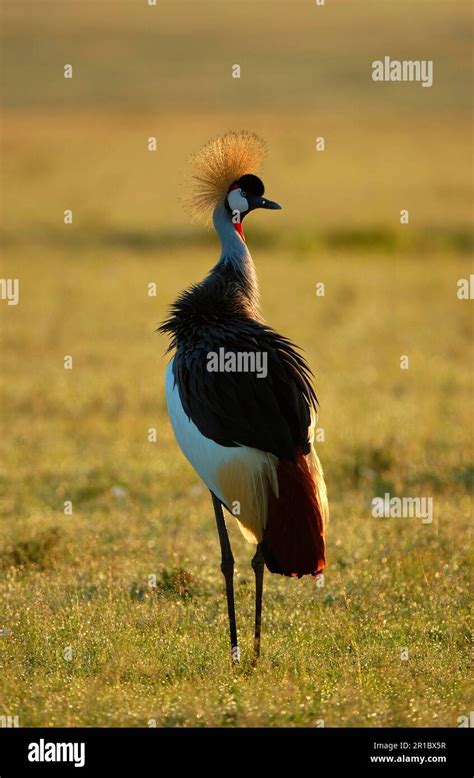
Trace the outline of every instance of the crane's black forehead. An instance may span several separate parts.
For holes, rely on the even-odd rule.
[[[236,182],[240,188],[244,190],[245,192],[250,193],[259,197],[263,195],[265,190],[263,182],[260,178],[253,174],[245,174],[239,178]]]

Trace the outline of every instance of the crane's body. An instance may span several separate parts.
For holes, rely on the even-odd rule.
[[[161,329],[170,335],[175,354],[167,369],[166,394],[171,423],[179,446],[212,494],[222,553],[222,570],[225,575],[233,659],[238,660],[233,590],[233,559],[222,510],[222,505],[233,515],[246,539],[258,547],[253,563],[257,585],[255,651],[259,653],[264,562],[270,571],[288,576],[317,575],[325,565],[324,530],[328,512],[326,491],[322,470],[314,446],[314,429],[316,418],[316,397],[312,387],[310,368],[291,342],[274,331],[262,320],[258,305],[258,289],[254,265],[243,235],[242,218],[254,208],[276,209],[280,207],[263,197],[263,184],[255,175],[247,173],[245,154],[236,154],[243,137],[246,142],[254,136],[230,134],[219,140],[219,163],[227,162],[224,198],[218,177],[220,170],[210,169],[216,180],[210,182],[214,225],[222,244],[221,257],[204,280],[179,295]],[[219,368],[211,369],[211,357],[218,353],[227,357]],[[266,370],[254,370],[260,356]],[[208,167],[215,159],[203,156]]]

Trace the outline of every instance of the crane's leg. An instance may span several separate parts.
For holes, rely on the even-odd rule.
[[[237,664],[240,660],[240,653],[238,645],[235,611],[233,578],[234,572],[234,562],[221,502],[211,491],[220,544],[221,548],[221,570],[224,576],[225,581],[228,613],[230,634],[231,650],[232,661]]]
[[[255,626],[254,649],[254,663],[259,658],[260,652],[261,623],[263,591],[264,565],[264,558],[261,544],[258,544],[256,552],[251,562],[255,575],[256,588],[255,611]]]

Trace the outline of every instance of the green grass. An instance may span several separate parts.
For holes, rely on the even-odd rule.
[[[166,417],[163,394],[164,342],[152,331],[184,279],[198,278],[209,264],[208,251],[197,249],[190,255],[123,251],[84,255],[65,270],[62,252],[30,248],[28,258],[12,253],[11,262],[22,281],[22,304],[3,313],[6,368],[2,407],[8,421],[2,443],[3,512],[1,569],[2,626],[10,631],[0,642],[4,711],[19,715],[22,725],[146,725],[151,718],[159,725],[314,725],[323,718],[327,726],[454,725],[469,707],[468,671],[470,632],[467,622],[470,436],[469,304],[455,299],[455,280],[469,272],[464,256],[440,254],[431,258],[428,277],[424,258],[380,255],[361,258],[331,253],[298,257],[261,250],[256,256],[268,319],[303,345],[317,373],[325,442],[319,446],[329,485],[332,514],[328,537],[328,566],[324,586],[267,575],[265,586],[263,655],[257,670],[251,667],[253,576],[250,566],[251,549],[230,522],[237,563],[236,591],[243,660],[238,670],[229,665],[225,604],[210,499],[176,446]],[[370,500],[387,489],[392,493],[434,497],[434,523],[428,526],[415,519],[373,519]],[[326,281],[326,297],[315,297],[313,281]],[[159,299],[145,295],[150,280],[158,281]],[[399,355],[410,354],[410,370],[399,370]],[[62,369],[65,353],[74,354],[73,371]],[[149,427],[158,428],[157,444],[146,442]],[[65,499],[73,501],[73,516],[62,513]],[[288,305],[287,286],[291,267],[292,299]],[[62,658],[68,645],[73,649],[72,662]],[[409,648],[409,661],[400,660],[402,648]],[[440,311],[451,326],[438,326]]]
[[[472,273],[469,77],[469,4],[361,2],[240,4],[244,34],[235,53],[235,19],[230,4],[160,1],[158,9],[126,3],[5,2],[4,166],[2,277],[20,278],[20,305],[0,305],[2,363],[0,461],[0,715],[19,715],[20,726],[149,726],[319,726],[453,726],[473,708],[468,679],[471,633],[468,621],[469,535],[472,483],[472,302],[456,299],[456,282]],[[187,154],[218,132],[246,126],[266,136],[270,150],[264,173],[268,194],[285,205],[282,213],[252,215],[246,230],[259,273],[265,318],[304,348],[315,373],[325,440],[318,448],[327,478],[331,511],[325,586],[265,575],[262,661],[252,668],[253,551],[230,520],[230,532],[237,564],[235,593],[243,663],[234,669],[229,662],[227,620],[217,540],[210,497],[177,448],[167,417],[163,389],[165,341],[154,331],[178,290],[202,277],[218,256],[214,235],[191,226],[178,204]],[[371,60],[384,55],[435,59],[435,84],[431,90],[411,85],[374,85],[369,78]],[[434,521],[372,518],[371,499],[383,493],[434,497]],[[244,79],[231,82],[229,63],[242,61]],[[61,67],[73,60],[74,82],[64,83]],[[145,151],[149,135],[158,136],[157,154]],[[74,225],[63,226],[63,209],[73,208]],[[328,139],[323,155],[313,149],[318,135]],[[410,225],[400,226],[400,209],[410,209]],[[323,281],[327,294],[317,298],[314,285]],[[66,354],[73,355],[73,370],[63,370]],[[147,296],[148,283],[157,283],[157,297]],[[408,371],[399,369],[404,353],[411,359]],[[157,443],[148,443],[147,432],[157,428]],[[74,513],[63,514],[70,499]]]

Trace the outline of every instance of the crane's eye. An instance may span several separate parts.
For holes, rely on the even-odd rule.
[[[245,191],[241,189],[240,191],[240,195],[243,197],[246,197],[247,195]]]

